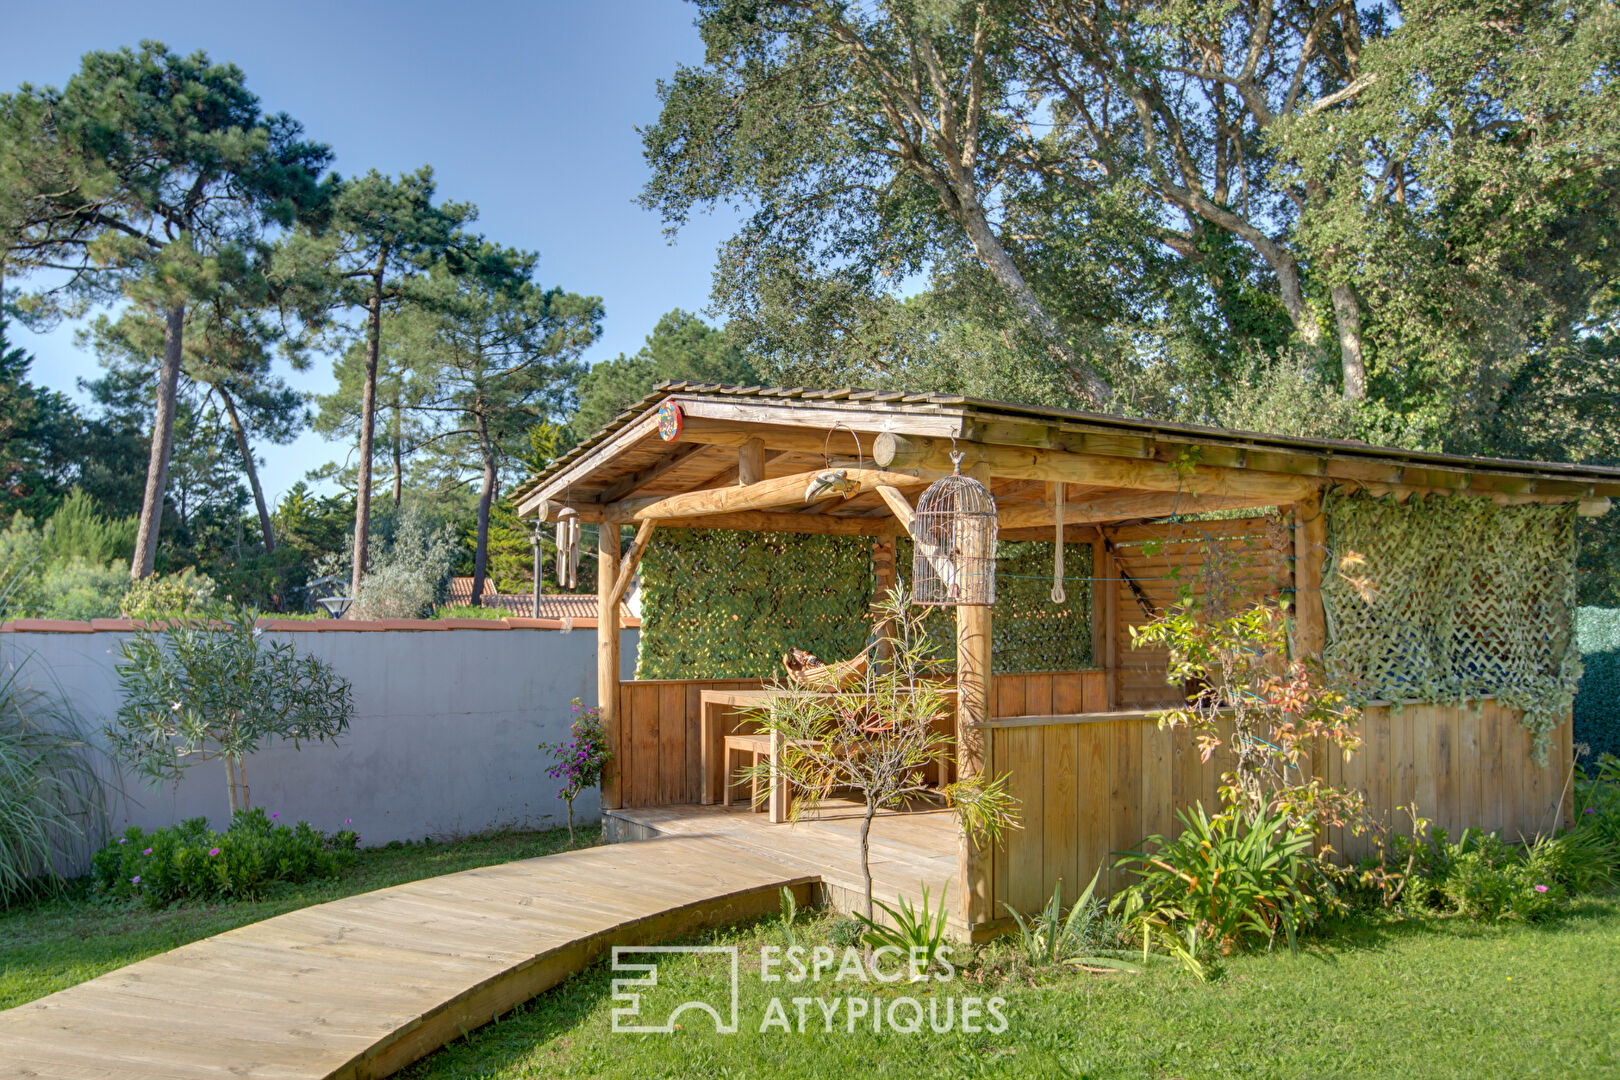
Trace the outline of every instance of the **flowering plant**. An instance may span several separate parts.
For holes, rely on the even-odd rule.
[[[567,802],[568,824],[571,845],[574,839],[573,822],[573,801],[585,790],[602,782],[612,757],[602,725],[599,707],[584,708],[580,698],[574,698],[571,703],[574,719],[570,726],[571,740],[554,744],[540,743],[538,748],[549,753],[554,762],[545,769],[549,777],[563,782],[557,794]]]

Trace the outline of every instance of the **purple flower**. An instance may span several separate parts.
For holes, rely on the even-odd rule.
[[[345,819],[344,825],[348,825],[352,823],[352,819]]]
[[[131,884],[139,884],[141,880],[141,875],[136,875],[131,878]]]
[[[153,849],[149,847],[143,850],[142,854],[148,856],[153,853]]]
[[[1584,810],[1584,814],[1593,814],[1596,810],[1593,808],[1588,808]]]
[[[216,856],[220,854],[221,848],[216,847],[209,850],[208,855],[211,857]]]
[[[121,845],[125,844],[129,841],[124,837],[120,837],[117,842]]]
[[[276,819],[280,816],[276,813],[272,813],[270,816],[272,820]]]
[[[1545,893],[1549,891],[1547,886],[1544,884],[1538,884],[1533,887],[1539,893]]]

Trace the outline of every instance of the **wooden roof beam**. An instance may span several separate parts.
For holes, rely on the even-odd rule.
[[[708,489],[667,496],[621,501],[606,508],[605,521],[622,522],[685,518],[804,505],[807,490],[824,470],[817,470],[762,481],[751,485]],[[870,469],[842,469],[854,488],[851,495],[873,490],[880,485],[903,487],[918,486],[928,482],[919,476],[907,472]]]
[[[1180,492],[1189,495],[1224,496],[1249,500],[1250,504],[1269,505],[1294,502],[1322,486],[1320,477],[1281,474],[1221,466],[1179,465],[1150,459],[1117,457],[1035,447],[959,442],[963,471],[978,465],[986,465],[993,477],[1085,484],[1137,491]],[[879,467],[925,470],[951,469],[952,443],[947,439],[923,439],[886,433],[877,439],[873,458]]]
[[[1064,519],[1065,525],[1086,525],[1141,518],[1153,518],[1210,511],[1277,505],[1270,502],[1258,502],[1252,498],[1228,496],[1195,496],[1183,493],[1149,492],[1126,492],[1065,503]],[[997,514],[1001,530],[1010,530],[1054,525],[1053,508],[1048,504],[1011,508]]]

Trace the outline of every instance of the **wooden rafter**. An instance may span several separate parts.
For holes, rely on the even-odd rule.
[[[692,517],[803,505],[807,488],[821,475],[821,469],[762,481],[751,485],[710,489],[667,496],[623,501],[606,508],[605,520],[623,522]],[[911,472],[849,469],[843,471],[856,492],[868,491],[879,485],[916,486],[927,482]]]

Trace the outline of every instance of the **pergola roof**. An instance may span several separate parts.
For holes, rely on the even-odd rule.
[[[963,471],[976,467],[1013,515],[1003,514],[1003,532],[1042,523],[1034,503],[1048,504],[1048,484],[1062,482],[1076,521],[1127,520],[1187,511],[1289,503],[1325,486],[1350,485],[1378,494],[1432,492],[1484,495],[1502,502],[1583,501],[1583,512],[1598,512],[1604,499],[1620,493],[1620,468],[1427,453],[1345,440],[1299,438],[946,395],[853,389],[832,390],[667,382],[514,492],[521,513],[554,517],[566,504],[587,520],[639,521],[658,516],[672,524],[780,529],[788,516],[821,519],[813,531],[863,532],[891,525],[892,490],[948,472],[952,448],[964,452]],[[757,480],[797,478],[832,465],[872,474],[859,492],[846,499],[777,500],[790,511],[748,518],[705,505],[706,520],[675,518],[677,504],[656,505],[667,496],[737,487],[743,447],[761,456]],[[679,404],[686,418],[680,439],[666,443],[657,432],[657,412],[665,400]],[[1031,505],[1021,518],[1016,507],[1021,492]]]

